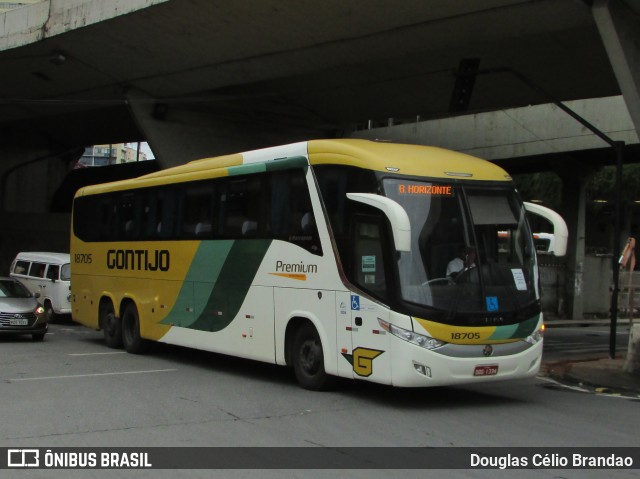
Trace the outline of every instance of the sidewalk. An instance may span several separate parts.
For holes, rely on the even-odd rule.
[[[626,350],[613,359],[600,357],[585,359],[550,362],[544,362],[544,355],[540,374],[553,379],[563,384],[578,386],[596,392],[640,397],[640,373],[634,374],[623,371],[626,354]],[[554,319],[545,323],[548,328],[561,327],[579,327],[595,325],[609,325],[609,319],[578,320],[564,320]]]

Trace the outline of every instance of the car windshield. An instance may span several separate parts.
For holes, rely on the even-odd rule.
[[[383,182],[385,194],[403,206],[411,221],[411,251],[399,253],[397,264],[402,300],[439,312],[452,322],[460,322],[465,315],[498,315],[519,310],[536,302],[538,297],[534,247],[525,216],[525,210],[517,198],[513,187],[496,187],[462,186],[460,182],[417,181],[410,179],[386,178]]]
[[[32,296],[28,289],[24,287],[21,283],[11,280],[0,280],[0,298],[27,298]]]

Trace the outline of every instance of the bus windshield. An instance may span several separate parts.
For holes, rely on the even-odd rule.
[[[518,316],[536,305],[538,296],[535,263],[535,250],[525,217],[525,209],[519,201],[512,186],[478,187],[472,183],[463,186],[460,182],[419,181],[412,179],[385,178],[383,182],[385,194],[403,206],[411,221],[411,251],[399,253],[397,263],[401,300],[441,314],[435,315],[452,324],[469,324],[473,319],[493,317],[503,320],[508,314]]]

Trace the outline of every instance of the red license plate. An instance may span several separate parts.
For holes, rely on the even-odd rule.
[[[474,372],[474,376],[490,376],[497,375],[498,371],[498,365],[479,365],[475,367]]]

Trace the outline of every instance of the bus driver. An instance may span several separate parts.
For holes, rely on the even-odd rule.
[[[459,248],[457,256],[448,263],[446,271],[446,276],[454,279],[459,274],[467,269],[475,267],[475,248],[467,247],[463,245]]]

